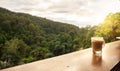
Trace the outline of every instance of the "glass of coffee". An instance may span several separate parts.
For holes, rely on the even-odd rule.
[[[104,41],[103,37],[92,37],[91,40],[92,48],[93,54],[97,55],[101,55],[102,53],[102,49],[104,45],[105,41]]]

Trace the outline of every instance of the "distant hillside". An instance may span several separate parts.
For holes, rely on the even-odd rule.
[[[53,21],[43,18],[30,15],[29,14],[19,13],[12,12],[6,9],[2,8],[0,8],[0,69],[20,64],[22,64],[37,60],[51,57],[67,53],[75,51],[79,49],[80,47],[80,38],[79,40],[80,33],[79,28],[73,25]]]

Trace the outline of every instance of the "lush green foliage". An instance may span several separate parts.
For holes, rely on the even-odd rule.
[[[83,28],[81,30],[84,29],[81,32],[80,29],[78,27],[68,24],[64,23],[56,22],[43,18],[32,16],[28,14],[19,13],[15,13],[2,8],[0,8],[0,68],[4,68],[20,64],[22,64],[37,60],[51,57],[67,53],[75,51],[80,49],[80,47],[84,47],[85,46],[80,43],[87,43],[87,38],[85,41],[83,40],[85,37],[87,30]],[[82,39],[79,38],[81,37]],[[84,34],[83,32],[84,30]],[[83,34],[80,34],[81,33]]]

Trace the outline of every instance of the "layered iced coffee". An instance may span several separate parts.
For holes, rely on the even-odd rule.
[[[102,48],[104,44],[104,40],[103,37],[92,37],[91,40],[92,49],[94,54],[100,53],[101,55],[102,51]]]

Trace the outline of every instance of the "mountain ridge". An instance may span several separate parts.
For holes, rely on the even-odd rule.
[[[0,8],[0,50],[0,68],[4,68],[13,66],[21,64],[28,63],[34,61],[51,57],[67,53],[75,51],[79,49],[79,41],[80,43],[79,37],[80,33],[79,31],[79,27],[69,24],[62,23],[58,22],[55,22],[51,20],[49,20],[45,18],[38,17],[27,14],[14,12],[8,10],[3,8]]]

